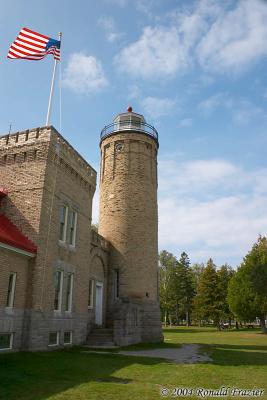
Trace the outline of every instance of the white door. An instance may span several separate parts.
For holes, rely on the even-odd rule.
[[[95,323],[98,325],[102,325],[102,318],[103,300],[103,283],[101,282],[96,282],[96,294],[95,313]]]

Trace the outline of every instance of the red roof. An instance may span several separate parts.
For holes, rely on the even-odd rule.
[[[2,215],[0,215],[0,242],[19,249],[32,253],[36,253],[37,249],[37,248],[33,242],[31,241],[25,236],[22,233],[6,216]]]
[[[1,186],[0,187],[0,198],[2,198],[8,195],[8,193],[7,189]]]

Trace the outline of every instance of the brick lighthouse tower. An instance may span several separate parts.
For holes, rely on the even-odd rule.
[[[113,327],[114,333],[114,339],[117,344],[126,345],[131,343],[161,341],[162,336],[158,290],[158,220],[157,197],[157,165],[158,135],[156,129],[147,123],[142,115],[133,112],[130,106],[126,113],[122,113],[115,117],[113,122],[102,130],[100,142],[101,155],[100,192],[100,210],[99,233],[109,241],[111,245],[109,265],[107,325]]]

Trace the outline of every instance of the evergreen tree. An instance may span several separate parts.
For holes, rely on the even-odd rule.
[[[190,261],[187,253],[183,252],[180,257],[177,267],[177,276],[178,280],[177,295],[177,301],[179,305],[181,311],[185,314],[187,326],[191,324],[192,301],[195,294],[193,282],[193,278],[192,273],[190,267]]]
[[[233,315],[229,308],[229,305],[227,301],[227,295],[228,291],[229,283],[231,279],[234,274],[234,272],[232,268],[226,264],[225,263],[217,272],[217,286],[218,300],[218,304],[220,311],[220,319],[223,320],[228,320],[230,325],[231,325],[231,320],[233,317]]]
[[[203,271],[205,267],[204,263],[196,263],[192,265],[190,269],[191,271],[192,280],[194,291],[196,294],[199,281],[201,274]]]
[[[220,320],[221,316],[220,303],[218,292],[218,277],[216,271],[216,267],[212,259],[209,259],[206,266],[203,270],[200,276],[197,290],[197,294],[194,300],[195,314],[199,320],[207,320],[212,319],[215,325],[220,329]]]
[[[254,320],[257,316],[260,320],[261,327],[263,333],[267,333],[265,319],[267,315],[267,238],[260,236],[257,242],[253,245],[252,249],[245,257],[241,265],[238,269],[236,273],[232,278],[229,285],[228,298],[230,309],[237,317],[246,321]]]

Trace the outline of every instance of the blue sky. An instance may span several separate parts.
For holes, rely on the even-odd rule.
[[[267,234],[267,164],[266,160],[267,128],[266,106],[267,102],[267,2],[259,0],[198,0],[137,0],[59,1],[55,2],[10,0],[1,4],[0,27],[0,95],[1,99],[0,118],[0,134],[6,134],[12,122],[12,132],[44,125],[45,121],[53,61],[51,56],[39,62],[5,59],[9,46],[23,26],[55,38],[62,30],[62,133],[95,169],[99,170],[99,135],[101,130],[117,113],[125,111],[131,104],[134,111],[144,114],[147,121],[155,126],[159,132],[159,247],[178,255],[183,251],[188,252],[192,262],[204,262],[211,256],[217,265],[227,262],[234,267],[239,263],[260,234]],[[52,123],[59,131],[59,91],[57,83]],[[97,192],[94,204],[94,220],[97,221],[98,198]]]

